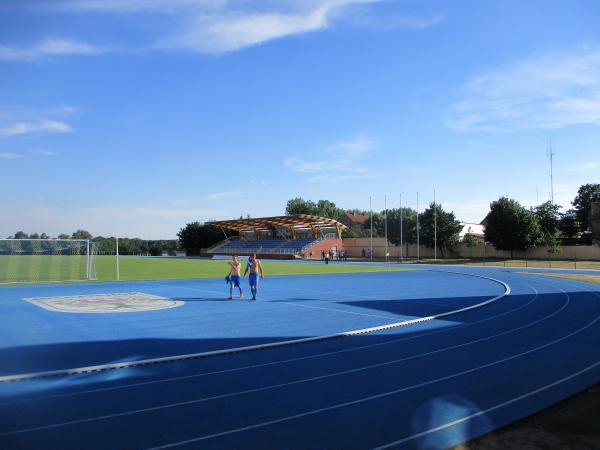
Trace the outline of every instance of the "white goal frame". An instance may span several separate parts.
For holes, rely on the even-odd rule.
[[[98,244],[88,239],[55,239],[51,238],[39,239],[24,238],[20,239],[12,238],[0,239],[0,242],[23,242],[27,241],[32,242],[57,242],[80,243],[80,246],[85,246],[86,251],[84,256],[85,256],[86,265],[85,272],[85,280],[96,280],[97,278],[95,272],[94,274],[92,257],[97,255],[97,247]],[[95,246],[96,248],[96,252],[92,255]],[[46,252],[41,251],[38,253],[42,254]]]

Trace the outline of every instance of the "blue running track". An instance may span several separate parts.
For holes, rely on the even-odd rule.
[[[0,288],[0,380],[19,379],[0,383],[0,449],[142,449],[151,448],[288,449],[445,448],[464,442],[546,408],[600,381],[600,287],[589,284],[489,268],[435,268],[431,270],[344,275],[272,277],[261,282],[258,302],[224,300],[228,292],[223,280],[199,280],[16,286]],[[155,311],[102,314],[66,313],[45,310],[23,298],[140,292],[185,302],[182,306]],[[72,375],[39,376],[51,371],[80,371]],[[280,343],[326,336],[330,338],[286,345]],[[101,370],[112,363],[126,368]],[[366,329],[370,332],[344,335],[339,334]],[[254,351],[247,347],[271,345]],[[432,319],[411,324],[420,317]],[[97,372],[80,369],[92,366]]]

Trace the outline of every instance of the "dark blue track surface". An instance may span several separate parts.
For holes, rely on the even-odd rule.
[[[186,448],[369,448],[391,446],[401,448],[444,448],[473,438],[547,407],[600,381],[600,293],[597,286],[565,280],[516,274],[497,269],[451,268],[447,270],[484,275],[507,282],[513,294],[481,308],[415,325],[385,331],[266,350],[86,374],[0,384],[0,448],[149,448],[171,446]],[[0,375],[195,352],[341,332],[430,315],[471,305],[500,294],[504,288],[491,281],[452,273],[418,272],[325,276],[281,277],[264,280],[258,303],[220,301],[225,287],[221,280],[166,282],[9,287],[0,289]],[[50,312],[20,300],[24,297],[79,294],[88,290],[92,293],[137,291],[186,300],[183,307],[153,312],[87,315]]]

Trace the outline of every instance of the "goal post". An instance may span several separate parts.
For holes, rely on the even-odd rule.
[[[58,239],[0,239],[0,283],[41,282],[72,281],[96,280],[96,259],[98,247],[98,243],[88,240]]]

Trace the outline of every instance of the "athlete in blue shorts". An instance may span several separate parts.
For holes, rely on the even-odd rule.
[[[233,254],[232,260],[229,264],[231,268],[228,275],[230,288],[230,294],[228,298],[230,301],[233,297],[233,288],[236,287],[239,289],[240,298],[244,297],[240,283],[240,277],[241,263],[237,260],[237,256]]]
[[[252,301],[256,300],[256,296],[258,287],[258,277],[260,272],[260,278],[264,278],[263,268],[261,262],[257,258],[255,253],[248,259],[248,263],[244,272],[244,276],[250,271],[249,279],[249,283],[251,288],[252,296]]]

